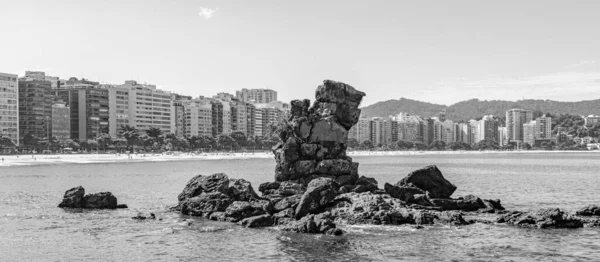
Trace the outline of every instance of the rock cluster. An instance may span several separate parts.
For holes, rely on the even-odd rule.
[[[127,208],[127,206],[123,204],[119,205],[117,202],[117,198],[110,192],[102,192],[85,195],[85,189],[80,186],[67,190],[64,195],[62,202],[57,207],[64,208],[78,208],[101,209],[106,209]]]

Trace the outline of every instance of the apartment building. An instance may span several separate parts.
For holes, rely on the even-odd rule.
[[[56,90],[57,98],[65,102],[65,106],[70,107],[71,139],[77,140],[81,142],[98,137],[101,134],[109,134],[109,89],[93,87],[83,87],[79,88],[60,89]]]
[[[52,104],[52,116],[51,120],[52,122],[51,127],[52,137],[55,137],[59,139],[70,139],[71,137],[70,112],[70,108],[64,102],[60,101]]]
[[[508,140],[513,141],[523,141],[524,137],[523,130],[523,124],[530,123],[533,119],[533,112],[529,110],[519,109],[511,109],[506,112],[506,120],[507,134]]]
[[[125,126],[132,125],[130,115],[129,103],[130,99],[129,95],[131,90],[128,88],[108,85],[103,87],[107,89],[108,93],[109,107],[109,134],[112,136],[116,136],[121,129]]]
[[[49,139],[52,133],[51,129],[52,105],[54,98],[50,82],[25,78],[21,78],[18,83],[18,90],[19,137],[22,141],[26,135],[32,135],[42,139]]]
[[[129,124],[139,130],[145,131],[153,127],[159,129],[164,133],[169,133],[173,132],[171,123],[172,121],[172,111],[173,109],[172,96],[171,92],[161,90],[157,89],[155,85],[140,84],[132,80],[127,80],[124,84],[119,86],[121,88],[129,89],[128,97],[129,103],[128,102],[129,111],[128,115],[129,119]]]
[[[0,135],[7,136],[17,145],[19,145],[19,83],[18,76],[13,74],[0,73]]]
[[[277,92],[273,90],[269,89],[243,89],[236,92],[236,97],[242,101],[252,103],[269,103],[277,100]]]

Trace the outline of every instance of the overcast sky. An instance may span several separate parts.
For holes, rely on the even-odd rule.
[[[212,1],[52,0],[0,0],[0,23],[1,45],[0,72],[24,74],[24,70],[42,70],[65,79],[72,76],[108,83],[118,84],[130,79],[157,85],[164,89],[183,94],[212,96],[218,92],[231,92],[243,88],[270,88],[278,91],[280,100],[288,101],[297,98],[314,98],[314,89],[325,79],[343,81],[368,94],[362,105],[403,97],[448,105],[460,101],[473,98],[514,100],[528,98],[574,101],[600,99],[600,33],[600,1],[375,1],[260,1],[256,0]]]

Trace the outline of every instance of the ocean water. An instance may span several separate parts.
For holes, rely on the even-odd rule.
[[[273,179],[274,161],[270,159],[242,159],[238,160],[209,160],[121,163],[76,164],[0,167],[0,261],[251,261],[260,260],[283,261],[492,261],[597,261],[600,257],[600,228],[553,230],[525,229],[493,224],[478,224],[467,226],[430,226],[420,230],[409,226],[341,226],[348,234],[338,237],[282,232],[272,228],[246,229],[230,223],[216,222],[198,218],[190,225],[182,221],[191,217],[165,211],[167,207],[176,204],[177,196],[189,179],[197,174],[227,173],[231,178],[243,178],[251,181],[256,191],[259,184]],[[448,179],[459,187],[454,196],[474,194],[483,198],[499,198],[507,209],[531,210],[543,207],[558,207],[572,212],[588,204],[600,204],[600,153],[561,153],[499,154],[453,154],[353,157],[360,163],[359,174],[377,178],[381,189],[385,182],[395,183],[411,171],[425,165],[436,164]],[[130,209],[112,210],[71,211],[56,208],[65,190],[81,184],[88,192],[110,191],[117,196],[119,203],[127,203]],[[131,220],[139,212],[154,212],[161,220]]]

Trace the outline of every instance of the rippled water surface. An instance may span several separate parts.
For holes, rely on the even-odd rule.
[[[166,207],[175,204],[179,192],[193,175],[224,172],[233,178],[246,178],[257,188],[259,184],[273,179],[274,160],[270,159],[243,159],[239,160],[203,160],[170,162],[75,164],[0,167],[0,261],[150,261],[273,260],[278,261],[335,260],[478,261],[498,260],[515,261],[547,260],[554,261],[597,261],[600,257],[600,229],[552,230],[522,229],[498,225],[477,224],[463,227],[437,226],[415,229],[409,226],[362,226],[342,227],[348,233],[341,237],[333,237],[282,232],[272,229],[246,229],[233,224],[196,219],[190,227],[182,221],[188,217],[164,211]],[[354,157],[360,164],[360,174],[377,178],[381,188],[384,182],[395,183],[411,171],[428,164],[437,164],[448,179],[459,187],[454,196],[474,194],[484,198],[500,198],[506,208],[525,210],[547,207],[558,207],[571,211],[591,203],[600,204],[600,154],[588,153],[544,153],[540,154],[458,154]],[[111,191],[120,201],[130,206],[127,210],[74,212],[56,208],[65,190],[81,184],[88,192]],[[138,212],[155,212],[162,221],[155,220],[137,221],[130,219]]]

